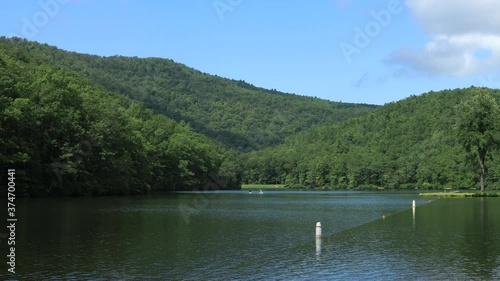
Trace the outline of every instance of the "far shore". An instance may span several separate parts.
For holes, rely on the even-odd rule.
[[[282,189],[286,187],[282,184],[243,184],[241,187],[241,189]]]
[[[418,195],[423,196],[446,197],[496,197],[500,197],[500,192],[424,192],[426,193],[421,193]]]

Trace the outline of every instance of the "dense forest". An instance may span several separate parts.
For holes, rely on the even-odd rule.
[[[457,122],[464,113],[458,106],[480,92],[484,92],[500,100],[500,91],[472,87],[467,89],[447,90],[427,93],[420,96],[412,96],[401,101],[389,103],[371,113],[338,124],[318,127],[309,132],[305,132],[288,138],[283,145],[247,154],[244,169],[244,183],[261,183],[284,184],[289,187],[354,188],[479,188],[479,166],[476,157],[469,157],[456,132]],[[498,150],[492,150],[487,159],[487,187],[500,189],[500,154]],[[498,145],[500,139],[500,130],[498,126],[490,130]],[[485,113],[486,106],[476,110],[476,115]],[[499,116],[492,115],[486,118],[493,119]],[[465,126],[471,126],[469,121]]]
[[[54,47],[25,40],[0,38],[0,44],[28,52],[42,62],[57,65],[89,79],[108,90],[142,102],[149,108],[178,122],[183,121],[189,124],[194,130],[222,143],[227,147],[243,152],[255,150],[283,143],[284,139],[289,136],[318,125],[340,122],[373,110],[375,105],[341,103],[316,98],[283,93],[256,87],[243,81],[232,80],[206,74],[171,60],[158,58],[144,58],[117,56],[103,57],[64,51]]]
[[[426,93],[382,106],[333,102],[258,88],[243,81],[236,81],[206,74],[172,61],[158,58],[103,57],[68,52],[47,45],[20,39],[0,38],[0,168],[16,168],[17,192],[21,195],[95,195],[143,193],[158,190],[226,189],[240,188],[241,183],[282,184],[296,188],[425,188],[500,188],[500,125],[499,110],[500,91],[475,87]],[[5,182],[6,174],[0,174],[0,182]],[[494,105],[487,116],[488,105]]]
[[[108,90],[90,80],[56,65],[48,64],[32,53],[22,48],[13,48],[0,42],[0,165],[1,169],[16,169],[16,194],[21,195],[91,195],[143,193],[152,190],[172,190],[202,188],[221,189],[240,187],[241,175],[240,164],[236,161],[236,154],[213,141],[208,137],[196,132],[186,122],[177,122],[165,116],[157,114],[140,103]],[[0,182],[6,182],[6,173],[1,172]]]

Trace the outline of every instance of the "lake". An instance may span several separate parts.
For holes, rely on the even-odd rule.
[[[414,192],[356,191],[265,191],[261,196],[254,190],[253,194],[243,191],[167,193],[142,196],[86,198],[51,198],[17,199],[18,221],[16,231],[16,274],[7,276],[21,280],[320,280],[378,279],[389,280],[417,279],[428,280],[500,280],[500,198],[463,198],[443,199],[420,197]],[[315,222],[321,222],[323,235],[321,239],[315,239]],[[412,200],[416,200],[417,208],[411,208]]]

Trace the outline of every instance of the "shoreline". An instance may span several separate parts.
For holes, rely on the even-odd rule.
[[[419,193],[419,196],[425,196],[444,197],[454,197],[458,198],[473,197],[500,197],[500,192],[429,192],[425,193]]]

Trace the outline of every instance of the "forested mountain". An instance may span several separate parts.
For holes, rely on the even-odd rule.
[[[254,183],[283,183],[288,186],[305,187],[350,188],[462,188],[478,187],[478,166],[476,160],[466,162],[466,153],[458,141],[455,129],[457,117],[461,112],[456,109],[460,103],[478,92],[489,92],[499,101],[500,91],[488,89],[471,87],[467,89],[460,89],[426,93],[420,96],[412,96],[401,101],[387,104],[371,113],[334,125],[323,126],[287,139],[284,145],[247,154],[244,176],[244,181]],[[500,156],[498,150],[487,163],[489,188],[500,188]]]
[[[359,188],[470,188],[478,185],[478,167],[466,159],[467,154],[460,142],[455,129],[460,112],[456,107],[479,92],[492,96],[488,101],[500,100],[500,91],[476,87],[428,93],[381,106],[339,103],[262,89],[246,83],[208,75],[172,61],[158,58],[104,57],[67,52],[50,46],[20,39],[0,38],[0,168],[17,170],[18,194],[37,195],[86,195],[142,193],[152,190],[171,190],[205,188],[239,188],[241,183],[282,183],[290,187]],[[488,170],[484,172],[489,188],[500,188],[500,152],[492,150],[484,153]],[[3,172],[0,176],[0,183],[7,176]],[[469,127],[466,119],[462,126]]]
[[[195,132],[184,122],[179,123],[167,117],[155,113],[138,102],[112,92],[77,73],[40,59],[41,53],[29,51],[25,48],[13,48],[10,40],[1,40],[0,45],[0,168],[0,182],[6,183],[6,169],[15,169],[16,195],[87,195],[143,193],[150,190],[172,190],[202,188],[222,189],[240,187],[240,172],[235,153],[227,150],[204,135]],[[54,56],[66,54],[62,52],[52,52]]]
[[[377,106],[371,105],[340,103],[315,98],[282,93],[274,90],[268,90],[256,87],[243,81],[231,80],[203,73],[167,59],[127,57],[120,56],[104,57],[67,52],[54,47],[24,40],[0,38],[1,44],[29,53],[42,62],[63,67],[91,80],[109,90],[142,102],[157,113],[165,115],[177,121],[187,122],[193,129],[221,142],[227,146],[243,152],[260,149],[282,143],[286,137],[318,125],[336,123],[373,110]]]

